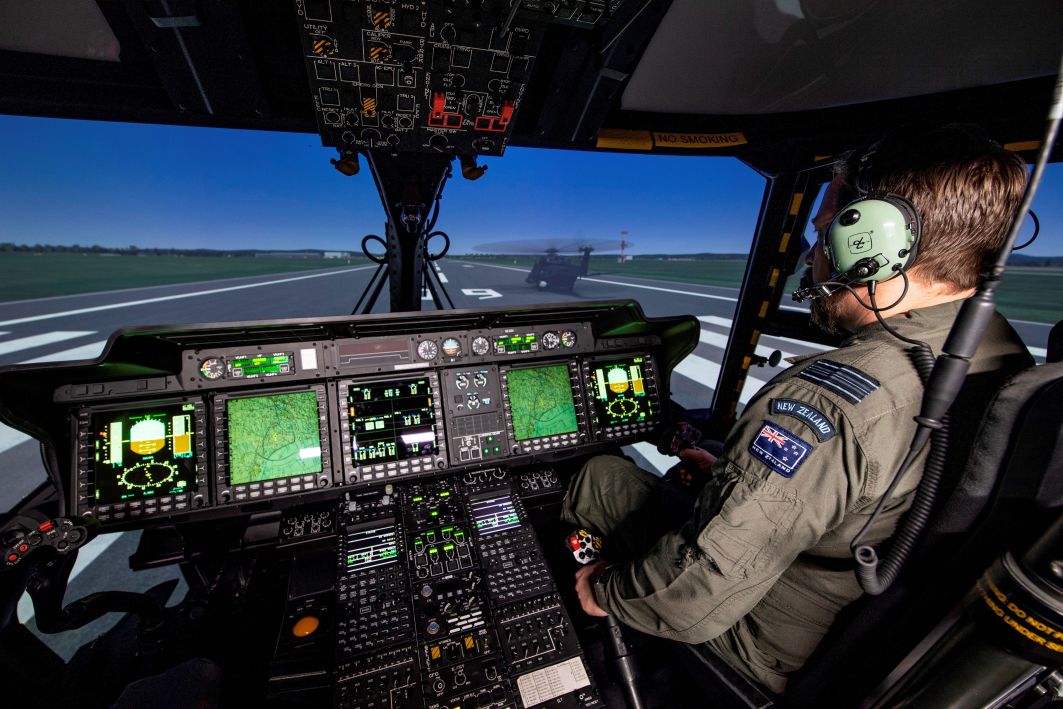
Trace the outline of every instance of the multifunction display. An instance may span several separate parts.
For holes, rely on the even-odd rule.
[[[385,566],[396,563],[398,556],[395,525],[392,520],[359,526],[347,527],[344,539],[344,552],[345,568],[347,573],[354,573],[364,570]]]
[[[237,485],[319,473],[322,469],[321,435],[318,396],[313,390],[228,399],[227,414],[230,484]]]
[[[476,530],[481,535],[487,535],[516,528],[521,525],[521,520],[511,497],[508,493],[501,492],[488,496],[470,497],[470,509]]]
[[[577,432],[578,425],[572,385],[568,364],[561,364],[509,370],[507,377],[509,404],[515,440],[521,441]]]
[[[644,365],[646,358],[640,356],[606,363],[594,363],[591,367],[591,380],[589,384],[589,392],[594,402],[598,420],[604,425],[610,426],[644,422],[653,415],[653,407],[648,394]]]
[[[433,389],[428,377],[366,384],[352,384],[346,387],[347,424],[349,428],[352,460],[357,465],[403,460],[434,454],[438,451]]]
[[[187,493],[196,486],[198,462],[196,453],[197,437],[196,406],[192,403],[175,403],[134,410],[96,411],[91,414],[90,423],[93,439],[92,479],[94,483],[94,505],[107,505]]]

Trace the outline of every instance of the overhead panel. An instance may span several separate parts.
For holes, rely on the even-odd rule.
[[[347,152],[363,149],[385,149],[401,152],[501,155],[511,137],[514,118],[520,106],[545,29],[550,21],[593,29],[626,0],[484,0],[475,3],[443,0],[400,1],[296,0],[302,45],[311,86],[315,114],[323,144]]]

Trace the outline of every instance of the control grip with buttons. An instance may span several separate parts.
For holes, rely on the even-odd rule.
[[[585,529],[581,528],[574,531],[565,539],[566,546],[572,554],[577,563],[584,565],[594,562],[601,557],[602,540],[600,536],[596,535]]]
[[[44,549],[49,549],[56,553],[65,555],[83,546],[95,536],[99,523],[91,518],[58,518],[42,522],[32,529],[10,530],[5,535],[6,548],[3,553],[5,568],[10,568],[21,564],[29,557]]]

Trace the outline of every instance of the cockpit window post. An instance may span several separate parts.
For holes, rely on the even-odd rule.
[[[714,391],[708,435],[722,438],[734,423],[740,395],[760,337],[769,319],[777,311],[786,281],[786,265],[794,262],[801,247],[800,229],[806,222],[814,200],[816,180],[811,172],[778,174],[767,182],[733,321],[733,325],[722,362],[720,376]]]

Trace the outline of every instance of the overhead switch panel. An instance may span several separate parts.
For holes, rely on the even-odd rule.
[[[501,155],[508,143],[546,25],[551,21],[589,28],[611,16],[622,0],[296,0],[301,36],[319,131],[324,145],[348,152],[369,148],[405,152]]]

